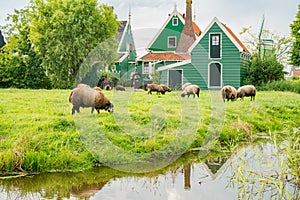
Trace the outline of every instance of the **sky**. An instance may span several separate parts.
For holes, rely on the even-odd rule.
[[[296,15],[298,11],[298,5],[300,4],[300,0],[204,0],[193,0],[193,15],[196,16],[195,21],[202,31],[207,27],[214,17],[216,17],[223,23],[230,27],[235,34],[239,37],[239,32],[245,27],[252,27],[251,29],[253,33],[258,33],[259,31],[263,15],[265,15],[265,23],[264,28],[269,30],[274,33],[277,33],[283,36],[290,36],[290,24],[296,19]],[[172,13],[175,4],[177,6],[177,10],[183,14],[185,11],[185,0],[104,0],[100,0],[97,2],[113,6],[115,14],[117,14],[119,20],[128,20],[129,9],[131,12],[131,21],[133,32],[135,39],[135,45],[138,50],[143,50],[147,47],[151,40],[168,18],[168,14]],[[11,0],[9,1],[2,1],[0,8],[0,25],[4,25],[7,14],[13,13],[14,9],[20,9],[29,4],[29,0]]]

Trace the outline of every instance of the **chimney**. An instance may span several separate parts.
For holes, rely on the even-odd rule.
[[[191,45],[193,44],[196,39],[192,22],[192,0],[186,0],[186,14],[184,20],[185,18],[185,24],[184,26],[181,34],[180,37],[176,51],[178,53],[186,53]]]

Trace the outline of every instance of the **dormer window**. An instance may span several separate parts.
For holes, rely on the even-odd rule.
[[[168,48],[176,48],[176,36],[169,36],[168,39]]]
[[[172,24],[174,26],[178,26],[178,18],[176,16],[174,19],[173,17]]]

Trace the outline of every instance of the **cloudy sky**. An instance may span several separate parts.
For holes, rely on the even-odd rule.
[[[243,27],[252,27],[252,32],[258,32],[262,20],[262,16],[265,15],[265,29],[268,29],[275,33],[288,36],[290,33],[290,29],[289,25],[294,21],[297,13],[300,0],[216,0],[193,0],[193,11],[196,16],[196,22],[202,31],[203,31],[213,18],[216,17],[232,29],[234,33],[239,34]],[[168,14],[172,12],[176,3],[179,12],[185,12],[185,0],[101,0],[98,2],[113,6],[117,15],[118,15],[119,20],[127,20],[130,8],[132,15],[132,27],[134,30],[134,34],[137,48],[142,49],[146,48],[153,36],[163,24],[167,20]],[[0,8],[0,25],[5,24],[5,19],[8,13],[12,13],[14,9],[19,9],[29,4],[29,0],[12,0],[10,1],[2,1]]]

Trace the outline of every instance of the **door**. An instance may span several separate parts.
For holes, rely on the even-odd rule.
[[[221,87],[221,76],[222,78],[221,64],[219,63],[211,63],[209,66],[209,87]]]
[[[182,82],[182,70],[169,70],[169,86],[172,90],[173,89],[181,90]]]
[[[221,58],[221,35],[219,34],[210,34],[210,58],[214,58],[216,59]]]

